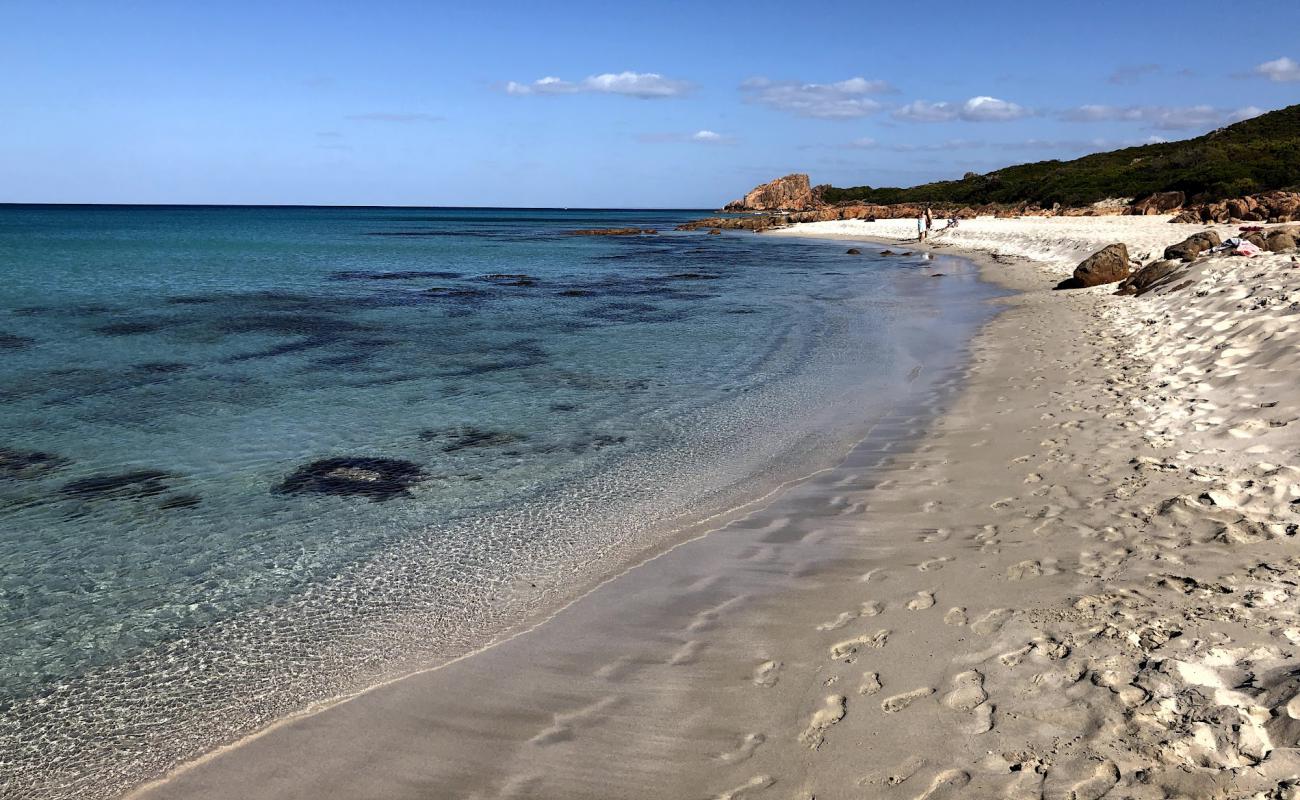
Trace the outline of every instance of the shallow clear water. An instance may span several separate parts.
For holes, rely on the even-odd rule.
[[[10,787],[33,796],[94,796],[317,700],[471,649],[660,541],[683,522],[722,510],[843,455],[877,417],[925,389],[927,377],[956,364],[991,295],[968,268],[910,258],[846,257],[844,244],[670,231],[688,212],[305,208],[0,208],[0,745]],[[654,237],[575,237],[573,228],[658,227]]]

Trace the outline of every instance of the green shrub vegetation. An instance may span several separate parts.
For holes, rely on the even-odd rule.
[[[926,202],[963,205],[994,203],[1081,206],[1109,198],[1130,197],[1137,198],[1163,191],[1183,191],[1190,201],[1209,201],[1278,189],[1300,187],[1300,104],[1243,121],[1190,140],[1145,145],[1090,155],[1070,161],[1053,160],[1009,167],[981,175],[969,173],[960,180],[935,182],[909,188],[827,187],[822,197],[829,202],[852,201],[881,204]]]

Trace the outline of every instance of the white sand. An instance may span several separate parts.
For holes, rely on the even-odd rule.
[[[1152,254],[1201,226],[1177,226],[1149,217],[977,220],[932,243],[1000,255],[980,260],[985,275],[1020,290],[975,342],[967,381],[948,411],[910,451],[866,448],[742,519],[662,555],[602,586],[538,629],[445,668],[403,680],[268,731],[141,792],[149,798],[725,798],[729,800],[872,798],[1292,798],[1300,785],[1300,559],[1295,539],[1300,495],[1300,265],[1290,256],[1212,259],[1196,267],[1197,284],[1137,298],[1112,296],[1108,287],[1058,293],[1049,289],[1085,255],[1116,240]],[[780,233],[823,236],[887,236],[907,230],[901,222],[808,224]],[[917,424],[902,411],[894,425]]]
[[[960,221],[956,229],[947,230],[947,220],[937,219],[927,244],[961,249],[965,251],[993,253],[1032,260],[1054,272],[1067,275],[1087,256],[1106,245],[1117,242],[1127,243],[1131,257],[1146,262],[1160,257],[1163,249],[1197,231],[1215,229],[1222,236],[1235,235],[1236,225],[1208,226],[1170,223],[1171,216],[1113,216],[1109,217],[1026,217],[1014,219],[981,218]],[[907,244],[916,244],[917,225],[915,219],[890,219],[872,222],[854,220],[802,223],[767,233],[773,235],[821,238],[871,239]]]

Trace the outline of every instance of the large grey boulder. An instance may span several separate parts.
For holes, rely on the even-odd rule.
[[[1087,287],[1122,281],[1130,274],[1129,256],[1126,245],[1122,243],[1108,245],[1087,258],[1076,267],[1072,276],[1076,286]]]
[[[1285,252],[1296,249],[1298,241],[1296,233],[1286,230],[1275,230],[1268,233],[1265,248],[1272,253]]]
[[[1183,265],[1179,262],[1168,260],[1162,260],[1151,263],[1139,270],[1123,281],[1117,288],[1116,295],[1141,295],[1169,276],[1180,270]]]
[[[1192,261],[1203,252],[1221,244],[1221,237],[1214,230],[1207,230],[1192,235],[1180,243],[1167,247],[1164,252],[1164,259],[1180,259],[1186,261]]]

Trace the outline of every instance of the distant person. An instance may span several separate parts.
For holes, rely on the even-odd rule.
[[[918,234],[918,242],[924,241],[926,233],[925,220],[925,216],[923,212],[918,214],[917,220]]]
[[[958,225],[958,217],[955,211],[949,218],[948,224],[948,228],[956,228]]]
[[[931,209],[928,205],[924,210],[925,228],[926,235],[928,236],[933,226],[933,221]]]

